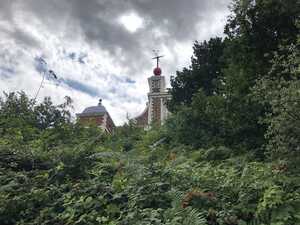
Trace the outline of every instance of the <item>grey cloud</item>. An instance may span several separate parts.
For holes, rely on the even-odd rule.
[[[131,67],[135,67],[135,63],[142,65],[150,60],[145,58],[144,51],[148,51],[154,47],[160,48],[164,45],[170,45],[178,41],[193,40],[197,39],[198,31],[196,27],[199,21],[212,21],[215,12],[226,10],[228,0],[191,0],[187,1],[179,0],[136,0],[124,1],[96,1],[75,1],[78,3],[73,5],[73,16],[79,19],[82,28],[88,39],[94,41],[108,49],[115,55],[116,48],[121,48],[126,56],[126,64],[130,58],[135,60],[130,60]],[[145,27],[138,32],[133,34],[129,33],[118,24],[111,21],[123,13],[133,11],[145,19]],[[165,33],[163,38],[153,36],[154,29],[158,29]],[[141,68],[137,65],[137,69]]]
[[[93,86],[79,82],[73,79],[64,79],[60,78],[59,82],[64,84],[73,89],[84,93],[87,94],[92,97],[100,97],[107,100],[111,100],[112,96],[108,95],[106,90],[101,91],[101,88],[97,88]],[[120,101],[135,102],[141,103],[141,101],[138,97],[134,97],[130,96],[127,94],[125,89],[120,88],[120,85],[119,88],[112,87],[109,89],[109,93],[113,93],[114,94],[114,98],[118,98]]]
[[[126,77],[125,82],[130,84],[134,84],[137,83],[133,80],[129,78],[127,78]]]
[[[41,47],[41,43],[37,40],[31,35],[25,32],[19,28],[15,29],[12,35],[17,45],[23,45],[27,47],[30,46],[34,48],[39,48]]]
[[[6,78],[11,78],[17,75],[17,68],[20,63],[19,59],[18,58],[21,54],[20,52],[12,53],[10,51],[10,45],[0,45],[0,81],[1,79],[1,78],[8,79]]]
[[[187,1],[179,0],[165,0],[167,1],[155,0],[150,1],[132,0],[131,4],[141,15],[145,15],[150,21],[150,28],[157,27],[167,31],[169,38],[171,37],[177,40],[189,39],[194,36],[195,32],[195,25],[201,20],[205,20],[205,17],[209,17],[211,12],[212,14],[214,10],[222,9],[220,2],[223,1],[209,0],[191,0]]]
[[[5,79],[9,78],[14,75],[15,72],[13,68],[6,67],[2,66],[0,66],[0,78],[5,78]]]
[[[91,96],[92,97],[97,97],[99,96],[106,97],[107,95],[103,93],[100,93],[98,89],[89,85],[87,85],[72,79],[61,79],[60,81],[65,84],[71,88],[76,90],[87,94]],[[103,96],[104,95],[106,96]]]
[[[35,55],[41,55],[46,57],[53,68],[57,70],[61,81],[66,90],[73,89],[85,93],[92,98],[101,97],[120,107],[128,102],[133,101],[139,104],[147,97],[138,95],[133,97],[131,92],[136,88],[140,93],[141,89],[138,82],[142,79],[147,83],[145,71],[150,73],[155,63],[151,61],[152,49],[166,49],[172,57],[162,59],[163,73],[168,79],[169,72],[178,66],[178,62],[183,62],[182,58],[186,57],[178,51],[177,44],[190,43],[190,50],[194,40],[206,38],[217,35],[211,33],[211,27],[216,26],[215,16],[228,13],[227,6],[231,0],[0,0],[0,47],[6,46],[6,49],[0,48],[0,82],[2,77],[12,76],[16,73],[30,76],[46,69],[37,64],[30,65]],[[144,22],[142,27],[135,32],[131,33],[116,20],[121,16],[133,12],[143,18]],[[101,59],[95,63],[93,53],[86,50],[94,48],[96,52],[103,51],[112,63],[109,67],[121,68],[120,74],[114,74],[107,72],[106,61],[102,64]],[[49,33],[55,35],[46,43],[41,42]],[[18,55],[19,48],[26,53],[27,57]],[[105,87],[95,86],[101,82],[105,83]],[[84,41],[82,50],[78,41]],[[37,29],[33,27],[32,21],[37,23]],[[157,35],[158,30],[162,33]],[[24,17],[24,21],[19,20]],[[83,68],[73,72],[78,68]]]
[[[52,32],[56,32],[57,27],[64,21],[74,25],[79,26],[89,42],[106,50],[108,50],[120,65],[127,66],[133,74],[140,70],[141,65],[146,65],[150,61],[147,57],[154,47],[161,48],[164,46],[172,46],[177,42],[191,40],[191,46],[193,41],[198,38],[197,24],[202,21],[212,21],[216,12],[221,12],[225,11],[230,0],[126,0],[113,1],[109,0],[58,0],[27,0],[22,2],[23,10],[27,10],[46,24]],[[118,17],[127,12],[135,12],[145,20],[145,26],[135,33],[130,33],[115,21]],[[18,35],[20,40],[29,43],[34,44],[34,40],[30,38],[19,30],[15,35]],[[156,37],[153,35],[154,29],[158,29],[165,33],[163,37]],[[5,10],[10,10],[9,0],[4,0]],[[120,58],[120,52],[124,57]]]
[[[1,0],[0,3],[0,19],[3,20],[10,20],[12,17],[12,6],[15,1],[13,0]]]

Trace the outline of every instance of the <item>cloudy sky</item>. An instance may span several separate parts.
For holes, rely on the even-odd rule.
[[[0,0],[0,91],[15,91],[24,90],[30,97],[34,97],[39,87],[43,73],[47,75],[37,100],[42,100],[44,96],[50,96],[55,103],[61,103],[66,95],[71,97],[74,101],[74,108],[73,113],[81,112],[85,107],[97,104],[99,98],[103,98],[103,103],[108,110],[116,124],[120,125],[125,121],[127,113],[130,117],[136,116],[144,110],[148,90],[147,77],[151,76],[155,63],[152,59],[153,55],[152,49],[158,49],[165,56],[161,62],[163,73],[167,80],[184,66],[188,66],[192,52],[192,45],[195,40],[200,41],[223,34],[223,27],[229,14],[228,6],[231,0]],[[53,79],[53,75],[49,71],[57,75],[57,79]]]

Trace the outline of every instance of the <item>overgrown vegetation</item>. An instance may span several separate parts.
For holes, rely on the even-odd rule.
[[[300,224],[300,142],[300,111],[299,24],[297,20],[299,10],[297,1],[259,0],[240,1],[234,0],[232,6],[232,13],[225,28],[226,39],[214,38],[204,43],[196,42],[190,68],[185,68],[172,78],[171,100],[168,106],[173,113],[165,126],[146,131],[137,128],[131,122],[117,129],[114,135],[108,136],[95,127],[84,128],[77,124],[72,123],[68,109],[73,104],[69,97],[64,104],[54,106],[49,97],[39,104],[28,98],[24,92],[6,94],[0,101],[0,225],[76,224],[137,225],[291,225]]]

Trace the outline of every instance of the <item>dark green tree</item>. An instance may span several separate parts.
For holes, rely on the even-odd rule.
[[[57,106],[53,104],[53,103],[50,97],[46,97],[42,103],[34,107],[34,112],[36,116],[37,121],[37,125],[40,129],[44,130],[44,129],[56,127],[60,126],[65,123],[70,123],[71,117],[71,115],[68,109],[70,107],[72,107],[72,99],[66,95],[64,103]]]
[[[243,1],[239,0],[234,0],[232,6],[232,13],[228,20],[225,30],[228,39],[224,53],[224,58],[226,58],[226,65],[224,69],[224,75],[223,96],[226,96],[227,106],[230,111],[228,119],[232,125],[232,138],[240,143],[244,142],[248,148],[257,149],[261,148],[264,142],[264,136],[266,129],[265,125],[259,123],[259,118],[263,117],[268,111],[268,107],[263,106],[251,98],[251,90],[258,79],[267,76],[272,66],[272,60],[274,57],[274,52],[278,50],[281,44],[295,44],[297,39],[297,35],[299,31],[296,24],[296,19],[299,14],[299,5],[297,0],[284,1],[270,0],[247,0]]]
[[[265,117],[262,117],[260,122],[267,125],[267,130],[266,134],[267,140],[267,148],[269,153],[273,156],[282,158],[291,156],[294,157],[299,154],[300,148],[299,149],[300,143],[300,118],[299,114],[300,106],[300,55],[299,51],[300,43],[300,38],[298,38],[298,43],[285,46],[281,46],[280,50],[275,53],[275,57],[272,61],[272,68],[268,75],[258,80],[253,93],[254,98],[267,108],[269,108],[269,110]]]
[[[226,81],[227,91],[232,94],[243,95],[249,93],[249,89],[254,85],[257,78],[266,75],[269,71],[272,65],[271,61],[273,57],[273,52],[278,50],[281,44],[291,44],[296,42],[299,31],[296,24],[296,20],[300,12],[299,3],[297,0],[280,1],[276,0],[234,0],[232,4],[232,13],[227,22],[225,29],[225,33],[228,37],[229,41],[227,43],[225,52],[226,64]]]
[[[4,93],[4,97],[0,101],[0,136],[4,137],[8,137],[9,141],[13,136],[15,141],[15,142],[33,140],[39,131],[37,127],[37,120],[36,115],[34,111],[34,101],[28,98],[26,94],[23,92],[14,93],[16,92],[12,92],[10,93]]]
[[[173,112],[177,105],[178,106],[183,104],[186,105],[191,105],[193,95],[201,88],[206,95],[213,95],[218,92],[217,85],[220,81],[222,77],[222,69],[224,65],[222,60],[223,50],[225,45],[221,38],[215,37],[217,38],[212,38],[208,41],[200,42],[196,41],[193,46],[194,54],[191,59],[191,65],[189,68],[185,68],[181,71],[177,71],[176,77],[171,77],[171,83],[172,89],[169,90],[172,96],[172,99],[169,104],[169,107]]]
[[[73,129],[74,125],[71,121],[71,115],[68,109],[71,107],[72,101],[70,97],[65,97],[65,103],[55,106],[49,97],[45,98],[42,102],[38,103],[31,99],[23,92],[19,92],[17,93],[13,92],[11,93],[4,93],[4,97],[0,101],[0,135],[5,138],[6,141],[14,145],[17,145],[31,141],[37,141],[37,136],[43,137],[41,140],[52,144],[53,145],[58,142],[65,142],[71,138],[74,133],[81,132],[81,128]]]
[[[231,7],[232,13],[228,20],[225,30],[226,37],[224,41],[213,39],[200,45],[196,43],[194,47],[194,55],[189,69],[185,68],[170,80],[172,87],[170,91],[172,98],[169,105],[172,112],[180,111],[180,105],[184,105],[184,110],[173,117],[178,121],[173,124],[173,132],[181,136],[181,140],[200,140],[192,143],[201,143],[201,146],[216,141],[227,140],[223,143],[248,149],[261,150],[265,141],[266,124],[259,123],[260,118],[265,116],[269,108],[252,98],[251,92],[256,83],[257,79],[267,76],[272,66],[271,61],[274,57],[274,52],[278,50],[281,44],[292,44],[296,42],[298,30],[296,24],[296,19],[299,12],[297,1],[257,0],[259,1],[250,0],[246,1],[234,0]],[[200,90],[200,94],[195,94]],[[188,114],[187,119],[184,114]]]

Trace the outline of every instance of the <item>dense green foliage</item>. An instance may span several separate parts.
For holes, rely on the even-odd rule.
[[[221,146],[198,149],[176,144],[173,137],[163,128],[146,132],[135,127],[131,123],[117,129],[114,135],[108,136],[95,128],[82,128],[69,123],[66,115],[59,118],[65,121],[56,127],[39,128],[39,123],[32,123],[32,120],[21,120],[24,115],[28,118],[35,118],[36,107],[27,106],[18,111],[6,113],[9,108],[1,108],[2,127],[8,127],[11,122],[6,122],[17,118],[23,122],[2,130],[0,141],[0,220],[2,225],[19,224],[126,224],[130,225],[149,224],[188,225],[201,224],[224,225],[247,224],[296,224],[300,222],[299,168],[300,156],[296,154],[288,161],[284,159],[261,161],[250,152],[231,149]],[[10,94],[1,104],[20,106],[28,100],[25,95]],[[35,130],[34,139],[23,139],[26,135],[23,130]],[[54,135],[61,130],[70,135]],[[62,110],[51,104],[49,109]],[[50,116],[44,111],[46,121]]]
[[[300,113],[300,83],[299,50],[300,40],[298,35],[299,25],[296,21],[299,11],[296,0],[281,1],[277,0],[256,0],[240,1],[234,0],[232,7],[232,14],[225,28],[226,39],[215,38],[203,43],[196,42],[190,68],[186,68],[173,77],[171,93],[173,97],[169,104],[173,114],[165,126],[147,131],[138,128],[130,121],[122,127],[118,127],[113,135],[106,135],[96,127],[84,128],[72,121],[68,109],[73,104],[69,97],[62,105],[54,105],[49,97],[40,103],[30,100],[24,92],[4,94],[0,102],[0,225],[64,225],[68,224],[91,225],[101,224],[107,225],[300,225]]]
[[[300,12],[298,0],[281,1],[275,0],[248,0],[244,1],[236,0],[232,3],[232,13],[227,22],[225,29],[226,36],[223,41],[219,39],[212,39],[208,42],[195,43],[193,56],[190,68],[177,72],[177,76],[173,78],[171,83],[172,87],[171,91],[172,99],[169,104],[171,109],[176,112],[174,117],[176,122],[172,121],[170,130],[176,135],[181,143],[194,145],[196,147],[212,146],[216,144],[220,144],[235,148],[245,148],[256,152],[262,156],[266,137],[267,123],[261,123],[270,113],[270,105],[262,103],[254,94],[253,90],[260,81],[266,79],[275,79],[282,75],[289,77],[283,66],[275,65],[282,56],[288,57],[288,47],[299,49],[297,42],[297,36],[299,32],[297,25],[297,19]],[[280,46],[285,46],[285,50]],[[295,79],[300,79],[294,75]]]

